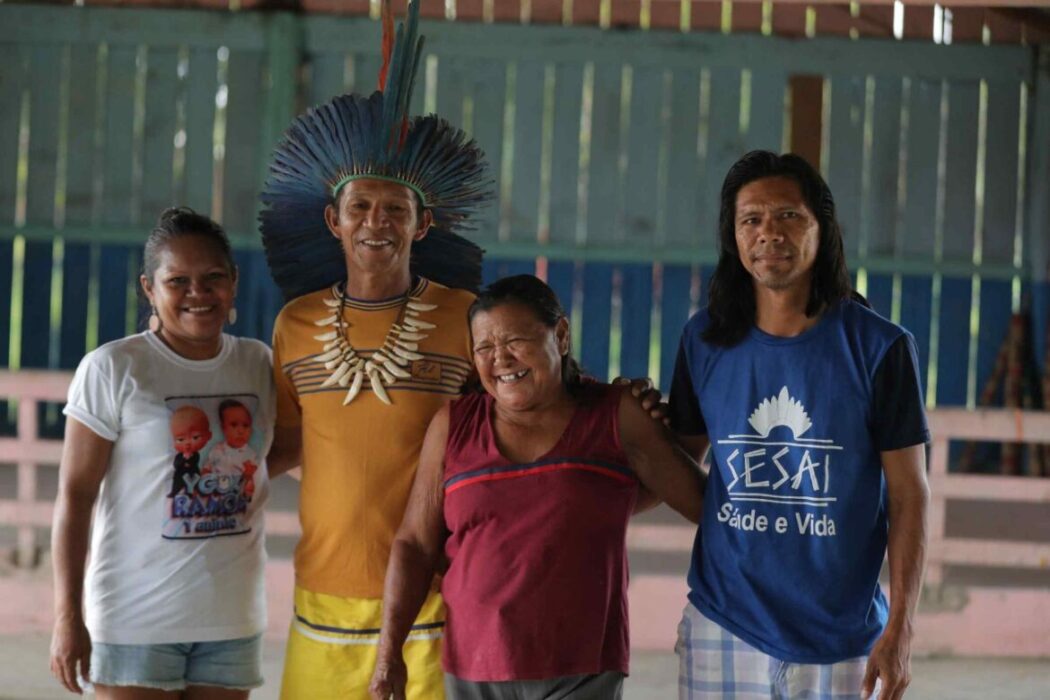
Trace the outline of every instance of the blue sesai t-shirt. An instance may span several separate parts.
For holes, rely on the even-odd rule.
[[[887,496],[879,452],[928,442],[913,339],[908,333],[857,302],[848,299],[827,310],[815,326],[792,338],[775,337],[755,328],[736,346],[726,348],[705,343],[701,336],[710,320],[705,309],[692,317],[683,333],[670,399],[672,427],[682,435],[708,435],[711,445],[711,469],[689,574],[690,600],[705,616],[772,657],[795,663],[833,663],[867,654],[881,633],[887,619],[887,602],[877,581],[887,545]]]

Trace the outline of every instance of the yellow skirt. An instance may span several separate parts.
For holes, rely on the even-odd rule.
[[[345,598],[311,592],[295,587],[295,612],[288,639],[280,700],[368,700],[368,686],[374,669],[382,615],[380,599]],[[432,592],[426,601],[404,647],[404,656],[408,669],[407,700],[440,700],[444,698],[441,647],[445,616],[445,609],[440,595]]]

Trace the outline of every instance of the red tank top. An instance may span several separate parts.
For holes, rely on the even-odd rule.
[[[626,527],[637,497],[638,482],[619,441],[618,412],[622,388],[595,384],[586,386],[571,419],[555,446],[537,461],[527,464],[511,463],[498,451],[492,421],[494,399],[486,393],[471,394],[451,403],[449,435],[445,454],[444,513],[449,535],[445,549],[451,563],[441,588],[448,608],[444,644],[444,669],[459,678],[475,681],[531,680],[612,671],[627,673],[629,656],[627,589]]]

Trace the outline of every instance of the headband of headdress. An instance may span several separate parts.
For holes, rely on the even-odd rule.
[[[389,0],[383,6],[383,58],[378,90],[367,97],[358,94],[340,95],[296,118],[275,149],[261,197],[264,206],[260,214],[263,242],[272,276],[287,300],[321,289],[345,278],[345,263],[339,241],[330,233],[323,218],[326,205],[337,203],[339,191],[350,180],[365,178],[388,180],[408,186],[431,212],[434,222],[427,236],[412,245],[412,272],[449,286],[476,290],[480,283],[482,249],[455,233],[470,229],[466,218],[493,195],[483,152],[463,131],[435,115],[408,117],[408,108],[423,47],[423,37],[418,35],[419,0],[410,2],[406,19],[398,28],[395,40]]]

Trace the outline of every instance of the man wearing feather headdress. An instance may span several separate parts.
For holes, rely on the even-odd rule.
[[[270,457],[271,473],[303,463],[299,513],[303,532],[295,553],[295,611],[286,654],[282,698],[365,698],[375,662],[385,573],[391,544],[405,508],[426,428],[437,409],[459,393],[472,367],[466,312],[480,279],[481,250],[453,232],[491,195],[482,152],[463,132],[436,116],[409,118],[407,111],[423,40],[417,37],[418,1],[412,3],[394,42],[388,2],[384,4],[384,62],[378,91],[367,97],[354,94],[337,97],[297,118],[276,149],[262,197],[261,231],[272,274],[288,301],[275,323],[273,350],[278,402],[275,450]],[[404,648],[411,678],[407,698],[442,698],[440,647],[445,610],[434,587]]]

